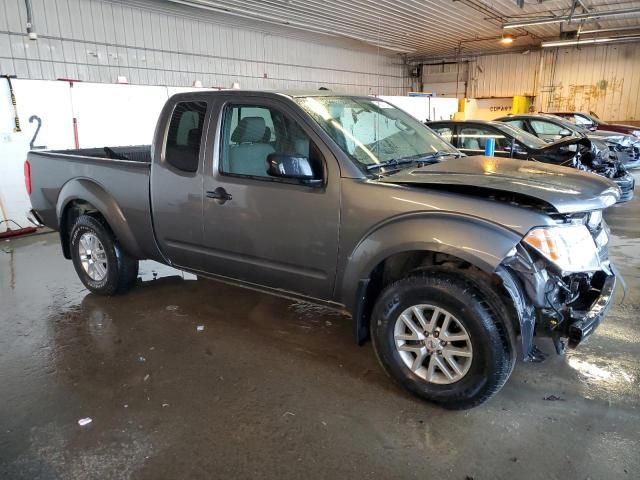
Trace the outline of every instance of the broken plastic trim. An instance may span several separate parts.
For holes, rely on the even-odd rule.
[[[582,318],[572,323],[569,328],[569,346],[574,348],[586,338],[590,336],[599,325],[610,308],[615,290],[616,282],[616,275],[608,275],[605,281],[599,296],[590,309]]]
[[[496,270],[496,274],[500,277],[507,292],[511,298],[519,319],[522,353],[524,361],[535,361],[537,356],[533,342],[536,316],[534,306],[528,299],[520,284],[505,267],[501,265]]]

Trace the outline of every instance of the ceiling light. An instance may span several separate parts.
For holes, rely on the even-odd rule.
[[[510,35],[506,34],[508,35],[503,35],[501,39],[500,38],[500,43],[504,45],[509,45],[513,43],[514,41],[514,37],[511,35]]]
[[[541,43],[541,47],[545,48],[554,47],[558,47],[582,45],[586,45],[607,43],[629,41],[640,41],[640,35],[628,35],[630,36],[612,37],[579,39],[571,40],[549,41]]]

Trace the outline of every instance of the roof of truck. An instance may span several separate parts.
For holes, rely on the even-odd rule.
[[[277,90],[255,89],[229,89],[217,90],[202,88],[204,89],[193,90],[185,92],[181,92],[174,95],[187,95],[195,93],[218,93],[243,95],[269,94],[282,95],[294,98],[295,97],[320,96],[345,97],[375,98],[375,95],[367,95],[339,92],[328,90],[289,90],[285,89]]]
[[[476,120],[472,119],[465,119],[461,120],[437,120],[425,122],[428,126],[432,125],[441,124],[477,124],[488,125],[503,126],[503,123],[493,120],[486,120],[480,119]]]

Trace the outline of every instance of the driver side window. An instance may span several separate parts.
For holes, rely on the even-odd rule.
[[[316,178],[322,178],[322,163],[319,151],[308,136],[294,119],[274,108],[256,105],[230,105],[225,108],[223,120],[223,131],[221,149],[221,159],[219,169],[221,173],[253,177],[262,177],[272,179],[267,172],[267,159],[269,155],[274,153],[309,158]]]

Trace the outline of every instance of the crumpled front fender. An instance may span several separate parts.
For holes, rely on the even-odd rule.
[[[345,267],[343,274],[338,276],[343,280],[337,287],[340,300],[353,314],[360,300],[356,290],[360,282],[369,278],[376,266],[394,254],[415,251],[428,251],[449,254],[463,260],[488,273],[493,273],[511,249],[521,241],[520,235],[505,228],[478,218],[463,215],[443,213],[405,215],[395,218],[371,231],[361,239],[343,263]]]

